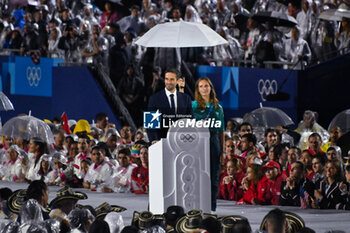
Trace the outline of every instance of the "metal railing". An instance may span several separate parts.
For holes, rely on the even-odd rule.
[[[264,61],[261,63],[256,62],[258,61],[247,59],[233,59],[231,60],[230,61],[231,65],[229,66],[238,67],[242,67],[257,68],[261,68],[261,64],[265,65],[264,66],[264,68],[276,68],[273,66],[277,65],[282,67],[280,68],[288,69],[285,67],[290,67],[295,65],[295,63],[288,62],[282,61]],[[209,62],[217,64],[222,64],[223,66],[226,62],[226,60],[224,59],[208,59]]]
[[[108,96],[108,98],[111,102],[111,104],[116,113],[118,117],[122,122],[121,123],[126,125],[126,124],[130,126],[135,133],[137,129],[133,119],[128,110],[125,106],[122,100],[120,99],[119,94],[116,89],[108,74],[106,72],[103,64],[94,65],[92,64],[86,64],[89,68],[95,75],[94,76],[99,79],[98,80],[102,86]]]
[[[184,77],[185,75],[186,79],[186,83],[185,87],[186,93],[188,93],[193,100],[194,98],[194,94],[192,90],[194,90],[195,86],[195,82],[196,82],[194,77],[188,65],[185,61],[180,62],[182,63],[181,70]]]

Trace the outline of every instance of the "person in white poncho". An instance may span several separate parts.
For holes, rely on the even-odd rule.
[[[101,148],[98,146],[94,146],[91,151],[91,159],[93,163],[89,168],[89,169],[86,175],[85,175],[83,184],[84,188],[93,189],[101,191],[105,191],[105,188],[110,188],[113,182],[112,182],[111,178],[114,172],[114,165],[104,159],[103,153]]]
[[[28,160],[26,152],[22,150],[16,145],[12,145],[8,150],[7,153],[9,161],[7,163],[4,167],[4,169],[5,173],[1,180],[8,181],[23,182],[24,180],[25,175],[22,170],[21,160]]]
[[[41,164],[44,156],[44,154],[48,152],[48,149],[47,144],[40,139],[38,138],[32,138],[34,139],[30,140],[29,146],[28,161],[22,161],[22,172],[27,175],[25,175],[25,179],[30,181],[39,180],[40,180],[42,176],[39,171],[40,171]]]
[[[288,62],[293,63],[289,68],[297,69],[301,69],[305,67],[311,60],[311,52],[310,48],[308,44],[305,40],[300,37],[300,30],[298,27],[294,27],[291,31],[291,38],[285,41],[284,53],[281,57],[285,57]]]
[[[113,177],[115,183],[114,186],[113,190],[116,192],[129,192],[131,187],[131,176],[132,170],[138,165],[131,163],[130,162],[131,151],[127,148],[124,148],[119,151],[118,156],[118,161],[120,165],[120,166],[116,168],[116,171],[114,176]]]

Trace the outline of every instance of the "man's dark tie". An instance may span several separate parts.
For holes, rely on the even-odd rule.
[[[175,113],[175,107],[174,94],[170,94],[171,102],[171,111],[174,115]]]

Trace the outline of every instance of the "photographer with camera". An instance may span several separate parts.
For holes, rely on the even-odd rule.
[[[79,34],[78,30],[75,26],[74,24],[69,24],[64,27],[63,35],[60,39],[58,44],[58,48],[64,51],[65,55],[65,61],[68,62],[81,62],[81,54],[79,44]]]

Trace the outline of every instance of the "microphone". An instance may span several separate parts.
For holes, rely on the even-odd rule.
[[[278,91],[274,94],[269,94],[264,98],[268,101],[288,101],[290,98],[290,94],[285,92]]]

